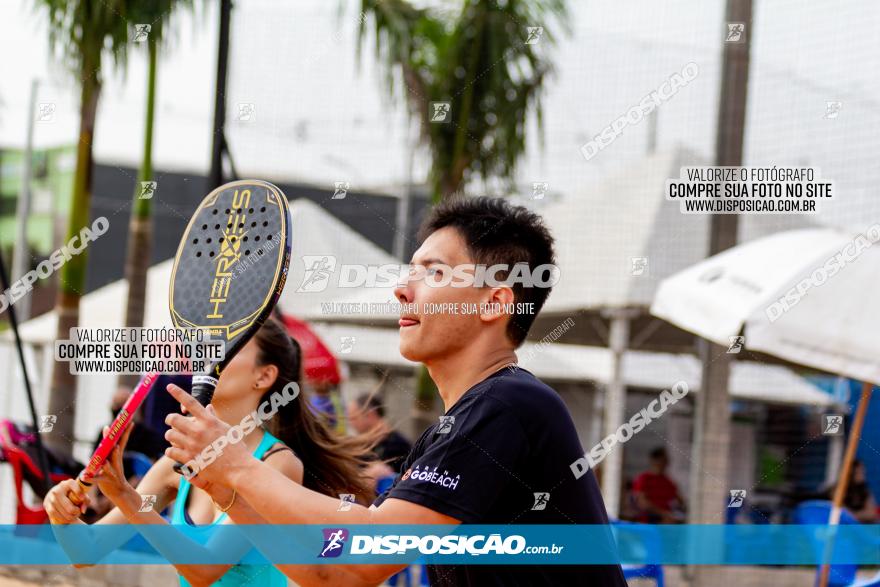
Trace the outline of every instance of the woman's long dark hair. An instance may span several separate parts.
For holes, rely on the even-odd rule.
[[[259,349],[257,360],[259,365],[275,365],[279,371],[276,380],[260,401],[268,401],[272,393],[279,392],[290,382],[295,382],[300,388],[299,396],[278,411],[268,424],[269,431],[293,450],[301,460],[304,468],[303,485],[317,492],[337,498],[340,493],[351,493],[366,501],[372,501],[373,493],[372,481],[363,475],[364,466],[375,459],[372,450],[377,438],[364,436],[341,436],[331,431],[320,417],[313,412],[301,381],[302,360],[300,346],[275,319],[268,319],[253,337]]]

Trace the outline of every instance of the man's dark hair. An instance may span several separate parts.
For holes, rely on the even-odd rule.
[[[356,405],[364,412],[371,411],[375,411],[380,418],[384,418],[385,412],[384,406],[381,400],[373,393],[366,393],[357,397],[355,400]]]
[[[465,241],[468,251],[477,264],[488,266],[503,264],[510,268],[519,263],[525,263],[532,272],[536,267],[547,264],[555,265],[554,240],[539,215],[522,206],[515,206],[501,198],[479,197],[472,198],[459,197],[449,199],[436,206],[424,222],[419,233],[419,240],[423,241],[434,232],[447,227],[454,227]],[[533,304],[533,312],[514,312],[508,324],[507,333],[516,346],[522,344],[551,291],[551,287],[526,287],[518,282],[511,285],[515,304]],[[499,278],[504,279],[510,275],[510,270],[503,273],[499,272]]]
[[[666,449],[662,446],[658,446],[652,450],[649,454],[650,459],[653,460],[661,459],[662,458],[668,460],[668,455]]]

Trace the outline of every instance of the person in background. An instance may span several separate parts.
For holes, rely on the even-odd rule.
[[[399,472],[399,466],[408,455],[411,449],[411,443],[385,420],[385,410],[382,401],[373,394],[362,394],[348,405],[347,414],[349,423],[355,432],[360,434],[374,431],[381,436],[374,450],[379,458],[386,463],[395,472]]]
[[[632,489],[637,507],[640,511],[639,520],[645,523],[679,523],[683,522],[684,502],[675,483],[666,473],[669,461],[665,448],[659,446],[650,452],[650,469],[640,474],[633,482]]]
[[[636,522],[640,520],[640,511],[633,492],[633,480],[630,478],[624,478],[621,483],[621,494],[622,498],[620,504],[619,519],[623,521],[631,521]]]
[[[169,400],[168,394],[164,392],[168,384],[174,384],[189,392],[192,386],[192,373],[176,373],[174,374],[160,374],[154,383],[151,393],[147,396],[141,409],[143,416],[142,421],[158,432],[163,435],[169,428],[164,419],[171,413],[180,413],[180,404]]]
[[[844,499],[844,505],[860,523],[875,523],[878,519],[877,504],[867,483],[865,466],[861,461],[857,460],[852,463],[849,481]]]
[[[322,417],[329,428],[335,432],[342,435],[346,433],[344,420],[342,417],[342,409],[338,394],[331,385],[321,382],[314,384],[313,392],[309,396],[309,403],[315,415]]]
[[[144,421],[140,411],[135,411],[132,431],[127,444],[127,451],[141,453],[154,462],[163,456],[168,443],[163,436],[164,431],[157,431]],[[112,398],[110,408],[110,422],[114,419],[133,390],[128,387],[122,386],[117,389]],[[103,434],[99,433],[93,445],[93,450],[97,448],[103,438]]]
[[[147,458],[151,462],[155,462],[163,456],[168,444],[161,432],[155,430],[144,421],[140,409],[134,415],[131,431],[123,458],[123,469],[126,478],[133,488],[137,486],[141,478],[134,465],[136,457],[131,453],[139,453]],[[84,515],[84,519],[87,523],[91,523],[101,518],[113,508],[112,503],[94,485],[89,494],[90,498],[90,504]],[[113,395],[110,406],[110,423],[114,419],[133,390],[125,386],[120,386]],[[99,433],[93,445],[93,452],[103,439],[103,433]]]

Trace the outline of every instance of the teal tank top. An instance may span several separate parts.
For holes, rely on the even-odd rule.
[[[232,567],[217,581],[212,585],[227,587],[247,586],[252,587],[287,587],[287,577],[272,565],[237,564]],[[171,522],[175,525],[187,525],[194,526],[186,510],[186,505],[191,486],[190,482],[181,475],[177,496],[173,504]],[[223,512],[212,524],[195,526],[204,532],[187,532],[191,537],[203,544],[207,543],[210,538],[213,527],[224,522],[228,516]],[[268,449],[281,441],[265,430],[263,437],[253,455],[260,460]],[[183,576],[179,576],[180,586],[191,587]]]

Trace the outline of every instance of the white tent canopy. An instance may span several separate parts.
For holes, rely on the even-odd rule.
[[[382,302],[391,300],[393,284],[382,288],[339,287],[342,265],[355,265],[369,267],[378,267],[392,264],[399,265],[400,261],[355,231],[318,205],[308,200],[298,199],[291,204],[293,219],[293,251],[286,285],[279,302],[282,310],[304,319],[331,319],[340,315],[325,311],[325,304],[335,301],[344,302],[363,301]],[[327,268],[327,273],[320,271],[319,267]]]
[[[834,398],[785,367],[752,362],[739,361],[732,363],[731,394],[736,399],[776,404],[826,407],[835,405]],[[561,381],[590,381],[604,386],[612,379],[612,353],[608,348],[561,344],[539,345],[527,342],[517,352],[521,365],[543,379]],[[634,351],[627,351],[623,363],[623,378],[627,386],[658,390],[667,389],[678,381],[685,381],[691,391],[699,391],[701,383],[701,362],[692,355]],[[398,350],[398,332],[392,329],[340,324],[316,324],[315,331],[333,348],[338,348],[341,338],[354,337],[350,352],[339,357],[347,362],[404,367],[417,365],[402,357]]]
[[[760,306],[768,303],[770,294],[791,281],[792,277],[804,266],[804,257],[828,255],[834,247],[844,247],[843,235],[837,231],[825,229],[805,229],[779,233],[731,248],[696,264],[664,280],[659,286],[651,308],[652,314],[720,345],[728,345],[730,336],[738,335],[748,317]]]
[[[344,264],[359,264],[382,265],[397,262],[393,257],[356,232],[316,204],[308,200],[298,199],[290,204],[293,221],[293,246],[288,279],[279,304],[283,311],[308,319],[323,317],[321,303],[331,299],[344,299],[351,302],[351,296],[363,291],[359,289],[339,289],[334,275],[327,277],[324,290],[313,292],[298,292],[306,273],[307,265],[316,258],[334,258],[338,266]],[[91,292],[80,300],[80,324],[93,328],[123,328],[127,283],[122,279]],[[168,290],[173,260],[167,260],[148,269],[145,317],[145,327],[171,327],[168,308]],[[56,337],[57,315],[54,310],[21,324],[22,339],[31,342],[50,342]],[[391,291],[382,289],[362,290],[381,297]]]
[[[590,187],[570,194],[560,202],[535,208],[545,219],[555,239],[560,278],[548,300],[544,312],[562,313],[585,309],[649,306],[661,280],[702,260],[708,251],[709,215],[685,215],[680,213],[678,204],[664,199],[665,180],[679,177],[681,167],[707,164],[698,156],[682,147],[649,156],[610,176],[596,187]],[[806,216],[743,215],[740,219],[740,242],[746,241],[782,230],[811,225]],[[632,267],[634,258],[647,259],[647,267],[643,274],[634,274]]]
[[[126,280],[118,280],[81,297],[79,325],[90,328],[122,328],[124,324],[124,316],[128,286]],[[149,267],[147,275],[147,294],[145,298],[144,326],[153,328],[172,326],[168,306],[169,286],[173,259]],[[20,332],[24,342],[39,343],[49,343],[55,339],[57,326],[57,311],[52,310],[27,321],[20,326]]]

